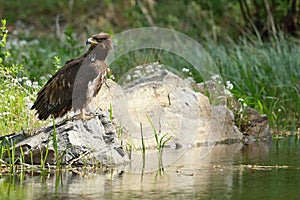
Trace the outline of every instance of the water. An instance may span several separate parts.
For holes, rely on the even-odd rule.
[[[54,172],[47,177],[25,173],[19,173],[13,176],[9,175],[2,175],[0,182],[0,199],[299,199],[300,197],[300,141],[291,136],[277,141],[273,140],[271,143],[263,142],[258,142],[246,146],[242,144],[222,145],[216,145],[210,153],[204,158],[200,158],[199,153],[199,148],[193,148],[189,150],[178,160],[169,166],[162,172],[155,172],[144,171],[144,173],[138,173],[128,172],[130,169],[122,167],[112,169],[92,170],[72,170],[64,171],[60,173]]]

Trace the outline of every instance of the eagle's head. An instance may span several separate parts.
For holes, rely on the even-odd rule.
[[[86,41],[86,45],[90,44],[91,46],[91,48],[93,48],[99,45],[100,45],[104,48],[108,49],[109,51],[112,47],[112,41],[110,35],[106,33],[102,32],[101,33],[94,35]]]

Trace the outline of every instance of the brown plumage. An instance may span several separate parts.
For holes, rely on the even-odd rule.
[[[80,110],[82,115],[86,109],[87,111],[88,105],[92,99],[92,98],[96,96],[106,78],[106,74],[109,70],[105,60],[112,46],[112,41],[109,35],[105,33],[95,34],[85,42],[91,45],[87,52],[82,56],[78,58],[70,60],[50,78],[43,88],[38,92],[36,100],[31,108],[31,109],[35,109],[39,119],[44,120],[48,118],[51,114],[55,118],[64,116],[69,111],[72,109],[75,111]]]

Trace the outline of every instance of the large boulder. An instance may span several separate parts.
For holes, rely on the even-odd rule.
[[[151,75],[142,76],[122,87],[109,79],[103,87],[97,97],[94,106],[103,110],[108,110],[112,107],[115,125],[122,131],[122,140],[125,140],[136,147],[141,147],[141,131],[143,135],[144,142],[147,147],[153,147],[157,146],[157,142],[153,132],[155,132],[161,137],[166,134],[172,138],[167,144],[174,146],[185,146],[209,144],[214,144],[218,142],[224,142],[241,141],[243,135],[234,124],[234,117],[232,113],[226,106],[220,105],[211,106],[209,98],[203,94],[194,90],[195,82],[189,78],[183,79],[167,70],[155,70]],[[152,122],[154,126],[150,126]]]

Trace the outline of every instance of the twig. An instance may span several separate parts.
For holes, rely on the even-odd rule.
[[[266,9],[268,17],[270,23],[273,36],[276,42],[276,43],[278,50],[280,50],[279,45],[279,43],[276,30],[274,19],[270,10],[269,4],[268,4],[267,0],[264,0],[264,2]]]
[[[92,150],[89,150],[87,151],[78,157],[71,160],[69,164],[68,163],[68,167],[71,167],[73,163],[77,161],[88,154],[92,152]]]
[[[147,9],[143,3],[139,0],[137,2],[142,12],[145,16],[148,22],[151,26],[155,26],[155,25],[153,21],[152,17],[149,13]]]

